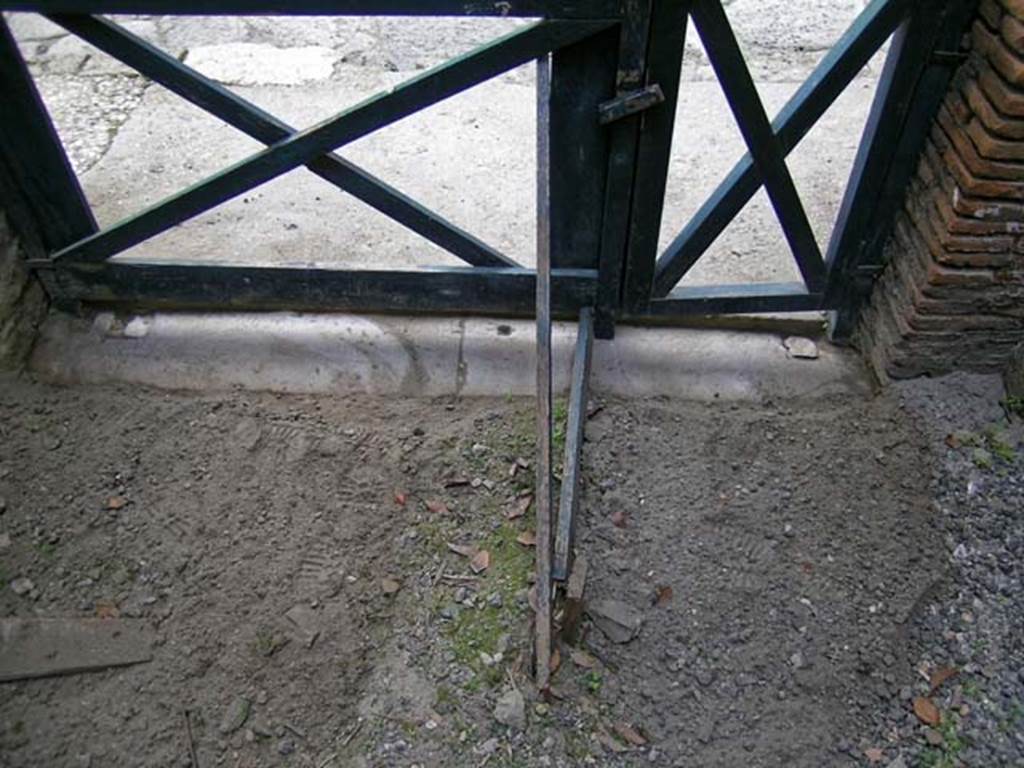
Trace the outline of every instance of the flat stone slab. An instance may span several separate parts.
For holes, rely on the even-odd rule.
[[[217,45],[202,46],[189,50],[184,61],[187,65],[222,83],[238,85],[298,85],[310,81],[325,80],[331,77],[336,63],[341,59],[341,55],[324,46],[308,46],[281,48],[269,44],[249,43],[226,43]]]
[[[413,397],[535,395],[535,327],[531,321],[478,318],[425,318],[339,314],[260,313],[157,313],[140,318],[103,313],[90,322],[53,314],[44,326],[33,355],[32,369],[45,378],[62,383],[130,382],[171,389],[198,390],[254,389],[296,393],[359,393]],[[763,401],[767,399],[867,395],[871,389],[859,356],[820,341],[820,358],[812,363],[790,357],[779,334],[731,330],[619,327],[614,341],[595,341],[591,383],[594,393],[634,397],[666,395],[698,400]],[[574,323],[556,323],[553,329],[554,374],[557,391],[567,390],[576,332]]]
[[[151,660],[151,635],[144,621],[101,619],[36,619],[0,618],[0,682],[70,674],[136,664]]]

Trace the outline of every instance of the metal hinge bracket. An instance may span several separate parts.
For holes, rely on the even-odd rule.
[[[606,125],[623,118],[639,113],[664,102],[666,98],[659,84],[652,84],[641,89],[624,94],[599,105],[598,110],[600,124]]]

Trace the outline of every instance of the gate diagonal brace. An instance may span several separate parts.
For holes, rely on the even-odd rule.
[[[667,100],[659,84],[653,84],[646,87],[623,95],[602,103],[598,107],[599,124],[605,125],[647,110]]]
[[[553,580],[563,582],[568,580],[572,563],[575,522],[579,505],[579,498],[584,430],[587,413],[588,394],[594,332],[594,317],[592,308],[586,307],[580,311],[578,330],[571,377],[570,395],[565,436],[565,449],[554,552],[552,575]]]

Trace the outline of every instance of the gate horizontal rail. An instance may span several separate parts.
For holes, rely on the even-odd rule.
[[[538,225],[550,244],[552,311],[569,318],[592,306],[596,336],[611,337],[616,322],[667,321],[692,315],[833,310],[835,336],[846,338],[881,260],[881,248],[923,138],[958,59],[951,55],[974,9],[972,0],[951,0],[938,6],[914,0],[873,0],[774,119],[769,120],[720,0],[501,0],[494,2],[363,0],[272,2],[241,0],[197,3],[180,0],[0,0],[0,8],[41,14],[162,86],[265,145],[266,149],[112,226],[99,229],[7,24],[0,19],[0,91],[6,114],[0,126],[0,203],[9,212],[47,289],[59,302],[164,307],[533,314],[537,274],[337,153],[346,144],[533,59],[540,62],[538,128],[546,148],[538,168],[545,200]],[[528,17],[536,21],[306,129],[295,129],[98,13],[469,16]],[[288,171],[303,167],[471,265],[415,271],[141,261],[123,252]],[[657,253],[685,37],[692,19],[749,150],[663,253]],[[785,160],[890,36],[893,41],[834,232],[823,258]],[[761,186],[767,192],[804,282],[714,286],[678,285]]]

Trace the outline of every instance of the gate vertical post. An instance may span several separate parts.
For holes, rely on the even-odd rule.
[[[607,182],[605,192],[594,332],[597,339],[611,339],[614,335],[614,323],[621,310],[623,271],[632,220],[632,201],[640,130],[645,115],[641,113],[619,119],[610,125]],[[620,97],[639,90],[644,84],[647,66],[648,39],[650,33],[652,0],[625,0],[623,21],[619,35],[615,96]]]
[[[0,123],[0,163],[4,167],[0,177],[0,205],[10,213],[11,221],[27,253],[34,258],[42,257],[96,231],[96,224],[80,186],[6,21],[0,16],[0,102],[5,108]]]
[[[830,321],[830,337],[838,343],[850,340],[861,307],[870,292],[874,278],[881,269],[882,250],[933,121],[957,65],[955,57],[935,54],[959,51],[962,35],[975,11],[977,0],[952,0],[934,7],[929,3],[910,3],[909,15],[894,36],[826,255],[828,274],[826,305],[834,309]]]
[[[548,114],[550,229],[552,269],[597,269],[604,207],[608,145],[607,130],[598,123],[598,106],[614,92],[617,36],[614,27],[570,46],[558,49],[551,56]]]
[[[642,311],[651,297],[679,93],[680,77],[688,20],[689,0],[654,0],[648,49],[646,83],[660,85],[666,101],[644,113],[641,124],[632,203],[632,219],[629,233],[623,291],[623,305],[626,311]]]

